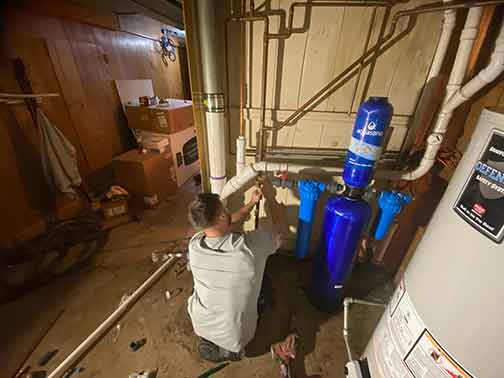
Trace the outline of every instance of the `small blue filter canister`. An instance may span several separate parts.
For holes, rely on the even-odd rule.
[[[374,165],[379,158],[386,129],[390,123],[393,112],[393,107],[388,101],[386,97],[371,97],[360,106],[356,118],[349,149],[347,153],[343,176],[346,185],[356,188],[364,188],[369,184],[372,178]]]

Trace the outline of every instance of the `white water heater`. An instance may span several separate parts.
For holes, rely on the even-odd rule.
[[[481,115],[471,141],[405,273],[404,278],[387,307],[364,353],[372,378],[496,378],[504,376],[504,245],[502,241],[504,234],[504,111],[484,110]]]

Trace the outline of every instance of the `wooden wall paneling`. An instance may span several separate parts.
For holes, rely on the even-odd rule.
[[[310,98],[330,81],[333,79],[331,63],[336,61],[338,57],[338,47],[341,43],[343,22],[345,12],[345,8],[313,8],[311,15],[311,25],[308,32],[303,70],[301,78],[301,85],[299,99],[300,106]],[[328,106],[327,99],[314,109],[323,111],[327,110]]]
[[[65,22],[64,26],[67,36],[71,36],[70,43],[72,51],[78,70],[81,82],[86,96],[88,111],[96,113],[98,123],[82,125],[87,129],[82,135],[84,144],[90,152],[89,157],[93,162],[93,169],[101,169],[110,162],[114,156],[123,152],[127,147],[123,145],[124,135],[128,133],[125,123],[118,123],[118,115],[122,110],[121,105],[109,74],[106,68],[102,50],[96,45],[92,28],[79,24]]]
[[[250,88],[250,93],[249,106],[254,107],[260,107],[262,75],[263,43],[264,22],[255,22],[251,25],[247,25],[247,33],[252,33],[252,54],[247,60],[252,63],[249,67],[249,76],[248,85]],[[278,41],[274,40],[269,42],[268,59],[268,78],[267,82],[268,88],[266,99],[266,107],[272,107],[273,101],[273,93],[276,87],[276,75],[277,65],[282,63],[282,59],[278,57]],[[270,33],[277,33],[280,22],[279,17],[270,17]],[[277,9],[279,5],[279,0],[273,0],[271,7]]]
[[[440,33],[440,28],[442,21],[442,13],[436,13],[419,17],[417,24],[413,30],[407,38],[407,44],[403,47],[401,56],[394,71],[393,78],[389,92],[389,101],[394,105],[394,114],[405,115],[410,115],[414,113],[418,100],[430,67],[437,44],[429,42],[438,40]]]
[[[465,151],[470,141],[473,132],[483,109],[489,107],[501,106],[504,105],[504,80],[501,80],[498,84],[480,94],[480,95],[473,103],[465,122],[463,135],[462,135],[457,144],[457,148],[461,151]]]
[[[15,235],[23,229],[27,224],[31,224],[41,218],[40,203],[40,197],[46,197],[44,201],[47,207],[48,187],[40,185],[38,194],[39,198],[34,198],[27,191],[28,187],[40,184],[42,178],[33,169],[34,163],[33,159],[36,155],[31,148],[26,148],[26,140],[10,109],[7,105],[0,105],[0,139],[2,143],[0,150],[0,179],[4,183],[2,192],[0,196],[0,207],[5,214],[0,220],[0,247],[11,247],[15,239]],[[19,146],[23,146],[21,151]],[[31,175],[32,171],[36,175]]]
[[[319,147],[322,134],[323,123],[319,121],[313,121],[304,119],[297,122],[295,129],[293,140],[291,146],[302,147]]]
[[[296,109],[299,104],[299,97],[303,67],[305,56],[308,31],[300,34],[293,34],[286,40],[279,40],[277,43],[277,51],[278,61],[273,60],[276,64],[275,70],[274,95],[274,108],[278,107],[282,109]],[[302,8],[297,8],[295,12],[294,22],[293,24],[295,28],[299,28],[303,26],[305,19],[305,10]],[[287,12],[290,6],[295,1],[289,0],[279,0],[279,6]],[[311,22],[309,17],[308,22]]]
[[[331,62],[331,77],[335,77],[353,62],[362,55],[362,50],[365,43],[366,35],[370,20],[372,10],[365,8],[352,8],[346,7],[344,15],[343,24],[341,28],[341,33],[342,37],[339,39],[339,43],[336,47],[337,51],[336,61]],[[348,111],[356,77],[353,78],[337,89],[328,99],[328,109],[332,111],[343,112]],[[362,26],[356,29],[356,25]]]
[[[30,12],[53,18],[64,19],[98,26],[109,29],[118,29],[119,25],[116,16],[112,13],[97,12],[90,8],[74,4],[70,1],[60,0],[23,0],[19,2],[18,6],[22,7]]]

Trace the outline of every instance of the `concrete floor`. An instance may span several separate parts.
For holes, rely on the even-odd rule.
[[[153,268],[151,257],[152,252],[167,245],[164,241],[188,237],[192,232],[185,217],[187,204],[198,190],[187,184],[176,198],[164,203],[157,209],[143,212],[141,222],[125,225],[112,232],[104,249],[98,253],[90,266],[1,307],[0,314],[1,333],[4,344],[0,349],[1,377],[11,377],[36,340],[59,311],[65,309],[60,318],[31,355],[27,363],[32,369],[52,371],[64,358],[116,308],[123,294],[131,292],[148,277]],[[158,377],[196,377],[214,365],[201,360],[196,353],[196,341],[190,324],[185,315],[185,305],[192,288],[192,277],[188,271],[177,277],[172,270],[152,287],[121,321],[121,331],[115,344],[111,332],[77,365],[84,368],[83,372],[74,374],[75,378],[126,377],[133,372],[158,368]],[[289,257],[277,255],[269,259],[266,273],[272,278],[274,306],[268,309],[260,323],[255,339],[250,347],[253,356],[231,364],[219,372],[214,377],[279,377],[279,366],[270,358],[269,345],[284,338],[290,330],[296,329],[301,337],[300,349],[294,368],[294,377],[344,377],[343,368],[346,358],[341,332],[342,326],[342,314],[330,315],[318,312],[308,303],[302,287],[309,282],[310,262],[301,263]],[[351,296],[386,299],[390,292],[388,277],[372,266],[357,266],[352,277]],[[351,309],[352,345],[356,353],[361,353],[381,313],[380,309],[355,306]],[[38,367],[36,361],[49,350],[59,349],[56,356],[43,368]],[[129,342],[146,337],[146,345],[135,353],[129,349]],[[165,290],[180,291],[179,295],[166,300]]]

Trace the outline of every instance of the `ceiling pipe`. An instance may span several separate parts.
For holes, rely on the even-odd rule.
[[[427,144],[425,153],[418,167],[412,171],[406,173],[400,174],[399,179],[404,180],[413,181],[423,176],[431,169],[435,162],[437,154],[440,148],[449,123],[456,108],[468,100],[486,85],[494,81],[504,70],[504,22],[500,28],[493,54],[487,67],[480,71],[477,75],[461,88],[453,86],[450,89],[452,92],[451,96],[446,98],[441,110],[438,115],[433,131],[427,139]],[[465,72],[466,65],[456,67]],[[452,74],[450,78],[458,79],[459,75]]]
[[[208,161],[209,165],[211,192],[219,194],[226,183],[226,158],[225,115],[225,106],[224,87],[222,69],[225,63],[221,51],[221,42],[223,37],[219,32],[219,24],[217,18],[218,7],[212,2],[207,0],[196,0],[195,5],[198,22],[198,28],[197,32],[199,36],[203,85],[203,103],[205,112],[208,152]]]

